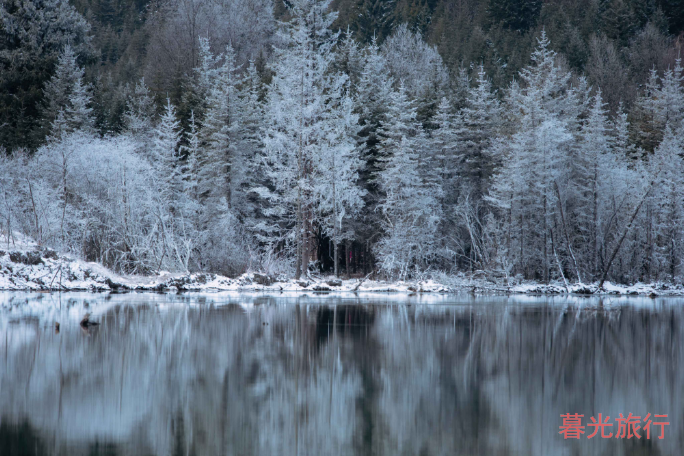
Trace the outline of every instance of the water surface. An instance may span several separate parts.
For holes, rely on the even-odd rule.
[[[334,295],[184,294],[84,294],[0,293],[0,455],[573,455],[678,455],[684,443],[684,392],[682,300],[635,298],[569,298],[367,295],[346,298]],[[603,416],[668,414],[670,424],[659,441],[659,427],[651,430],[651,439],[586,439],[566,441],[558,433],[563,413]],[[101,325],[85,330],[78,323],[86,312]]]

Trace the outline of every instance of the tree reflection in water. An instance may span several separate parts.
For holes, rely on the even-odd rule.
[[[125,454],[164,455],[531,455],[676,454],[683,440],[682,308],[678,300],[504,297],[308,296],[271,297],[253,294],[177,295],[5,294],[0,294],[0,454],[63,455]],[[665,428],[665,439],[658,441],[659,428],[652,429],[651,440],[585,439],[566,442],[558,433],[562,412],[589,416],[628,414],[668,414],[671,425]],[[88,311],[101,325],[84,331],[77,322]]]

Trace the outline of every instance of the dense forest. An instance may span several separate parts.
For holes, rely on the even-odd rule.
[[[5,0],[0,6],[0,210],[2,232],[9,246],[15,229],[40,242],[126,273],[150,273],[162,270],[218,272],[233,275],[252,269],[298,276],[313,271],[365,274],[376,272],[389,279],[417,278],[426,274],[483,273],[498,279],[552,281],[679,281],[684,273],[684,77],[680,55],[684,39],[684,3],[680,0],[276,0]]]

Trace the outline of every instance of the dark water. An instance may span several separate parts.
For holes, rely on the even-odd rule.
[[[683,300],[503,297],[411,297],[376,295],[348,299],[333,296],[181,295],[0,294],[0,455],[547,455],[678,455],[684,442]],[[658,427],[651,428],[651,439],[586,439],[566,441],[558,434],[562,413],[578,413],[598,417],[599,412],[614,419],[619,414],[668,414],[663,440]],[[87,311],[101,325],[86,331],[78,323]]]

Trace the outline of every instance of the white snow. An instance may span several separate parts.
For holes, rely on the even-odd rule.
[[[684,295],[684,287],[665,283],[622,285],[606,282],[599,292],[597,283],[585,284],[572,284],[566,289],[565,285],[559,282],[548,284],[528,282],[507,286],[463,274],[456,276],[437,275],[431,279],[392,282],[356,278],[339,280],[331,276],[310,277],[299,280],[281,277],[274,278],[255,272],[248,272],[236,278],[204,273],[183,274],[164,271],[152,276],[126,276],[117,274],[96,263],[86,262],[69,255],[58,254],[50,249],[43,249],[30,239],[16,232],[16,240],[8,251],[0,249],[0,290],[13,291],[173,291],[228,292],[267,292],[271,293],[302,292],[346,294],[351,293],[447,293],[460,292],[483,293],[538,294],[585,294],[657,296],[675,296]],[[13,261],[38,255],[41,259],[35,264],[24,264],[31,261]],[[267,285],[259,283],[265,278],[273,283]]]

